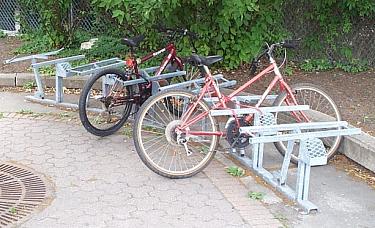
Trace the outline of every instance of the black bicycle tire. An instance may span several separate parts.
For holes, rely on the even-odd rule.
[[[121,128],[125,123],[130,115],[132,108],[133,104],[126,104],[124,114],[119,122],[107,129],[99,129],[92,125],[89,120],[87,115],[86,104],[86,100],[87,96],[90,91],[96,80],[104,75],[109,74],[115,74],[121,77],[121,80],[126,81],[127,79],[124,71],[119,69],[114,68],[112,69],[106,69],[98,72],[94,75],[88,79],[80,95],[79,104],[79,114],[81,122],[85,129],[90,133],[97,136],[103,137],[108,136],[113,134]],[[129,96],[131,97],[133,94],[133,88],[130,86],[128,86]]]

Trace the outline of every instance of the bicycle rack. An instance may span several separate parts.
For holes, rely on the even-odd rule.
[[[26,100],[40,103],[56,105],[77,109],[78,105],[64,102],[63,94],[63,79],[75,76],[89,76],[100,70],[122,67],[125,65],[124,61],[118,58],[113,58],[79,66],[73,68],[70,62],[84,59],[86,55],[79,55],[51,60],[47,61],[39,62],[36,60],[48,60],[48,57],[59,53],[63,48],[55,51],[39,54],[22,57],[17,58],[17,57],[4,61],[5,64],[29,60],[31,60],[31,65],[33,69],[35,79],[37,86],[37,92],[35,92],[34,96],[26,96]],[[141,75],[153,83],[152,89],[152,94],[155,94],[159,91],[174,88],[186,88],[193,84],[198,88],[204,84],[204,78],[189,81],[164,87],[160,87],[158,80],[171,78],[186,75],[186,71],[179,71],[162,74],[158,76],[151,75],[156,72],[159,66],[155,66],[140,70]],[[56,91],[54,100],[45,98],[44,88],[39,68],[55,65],[55,85]],[[220,87],[227,87],[235,85],[237,82],[227,80],[221,75],[216,75],[215,78],[221,81]],[[123,83],[124,86],[134,85],[147,82],[142,78],[131,80]],[[114,82],[113,77],[108,76],[102,85],[103,87]]]
[[[160,89],[161,91],[169,89],[187,89],[192,87],[197,89],[192,90],[194,91],[192,92],[198,93],[203,86],[205,82],[205,78],[201,78],[197,79],[191,80],[188,81],[161,87]],[[213,75],[213,78],[218,82],[218,86],[221,88],[225,88],[235,86],[237,82],[234,80],[226,80],[222,74],[216,74],[218,75]]]
[[[61,49],[54,51],[38,54],[28,56],[20,57],[16,58],[18,57],[16,56],[8,60],[5,60],[4,63],[7,64],[19,62],[23,61],[30,60],[32,64],[36,64],[38,60],[47,60],[49,57],[57,54],[65,48],[61,48]],[[35,82],[36,80],[38,91],[33,95],[37,98],[39,98],[43,99],[44,97],[44,93],[43,86],[40,74],[38,70],[38,69],[33,68],[34,75],[35,77]]]
[[[360,134],[361,130],[357,128],[351,128],[346,121],[317,122],[284,124],[277,124],[273,113],[309,110],[308,105],[300,105],[296,106],[262,107],[257,110],[249,108],[245,109],[225,110],[213,110],[209,112],[213,116],[228,116],[250,114],[254,114],[254,126],[240,127],[240,133],[252,135],[249,140],[252,150],[252,157],[245,157],[243,152],[237,155],[235,147],[231,154],[233,156],[245,166],[251,169],[277,190],[285,195],[290,199],[295,201],[308,213],[313,210],[318,210],[318,207],[308,200],[309,186],[311,166],[323,165],[327,165],[327,157],[326,150],[322,142],[319,138],[347,135]],[[263,167],[263,156],[265,143],[281,142],[279,141],[287,142],[287,150],[282,163],[281,169],[271,173]],[[296,142],[299,142],[298,168],[296,186],[294,190],[286,184],[288,170],[292,153]],[[286,131],[289,133],[279,134],[280,131]],[[304,130],[315,130],[312,132],[304,132]]]

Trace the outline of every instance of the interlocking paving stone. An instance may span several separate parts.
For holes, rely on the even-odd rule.
[[[281,225],[260,202],[250,200],[246,196],[246,189],[238,180],[226,174],[222,164],[214,160],[204,171],[189,179],[177,180],[166,179],[155,174],[144,166],[138,157],[130,140],[121,135],[113,135],[105,138],[101,138],[91,135],[85,131],[81,125],[74,122],[54,121],[54,117],[37,120],[33,117],[17,114],[5,114],[5,118],[0,119],[0,134],[2,138],[0,146],[0,161],[12,160],[21,162],[48,176],[55,183],[56,191],[56,197],[48,208],[32,217],[23,227],[200,227],[249,227],[261,225],[269,227],[280,227]]]

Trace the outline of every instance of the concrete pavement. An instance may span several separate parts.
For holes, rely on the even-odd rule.
[[[287,202],[280,196],[251,176],[238,179],[226,174],[224,167],[234,163],[221,153],[203,172],[192,178],[181,180],[171,180],[160,177],[150,171],[143,165],[134,151],[132,140],[120,134],[104,138],[95,137],[86,132],[80,124],[74,112],[62,115],[60,110],[49,108],[48,113],[37,115],[24,115],[14,113],[26,107],[36,113],[45,112],[47,107],[25,102],[20,94],[0,93],[0,112],[4,112],[5,117],[0,119],[0,163],[4,161],[14,161],[30,167],[48,176],[55,185],[56,197],[48,207],[40,213],[32,216],[22,227],[278,227],[282,226],[295,227],[375,227],[375,191],[364,183],[356,180],[331,165],[312,168],[310,199],[321,209],[317,214],[307,215],[300,214],[295,206]],[[277,168],[281,161],[281,157],[271,145],[266,151],[265,168]],[[264,203],[249,199],[246,194],[250,191],[265,192]],[[289,174],[289,182],[294,183],[297,168],[291,167]]]
[[[130,139],[124,141],[124,136],[119,134],[104,138],[100,138],[90,135],[75,121],[68,122],[52,115],[30,116],[12,113],[6,114],[0,120],[1,138],[0,153],[0,162],[13,161],[25,165],[45,174],[55,185],[56,197],[46,209],[30,218],[22,227],[282,227],[281,223],[260,202],[247,198],[247,190],[238,179],[232,177],[225,172],[224,165],[216,161],[211,164],[207,171],[192,178],[180,180],[172,180],[161,177],[148,170],[138,158]],[[229,193],[228,185],[234,188],[233,194]]]

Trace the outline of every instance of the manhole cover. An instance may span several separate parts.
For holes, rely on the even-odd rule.
[[[42,177],[32,171],[20,166],[8,163],[0,163],[0,227],[10,226],[20,222],[35,211],[46,206],[51,199],[49,187]]]

